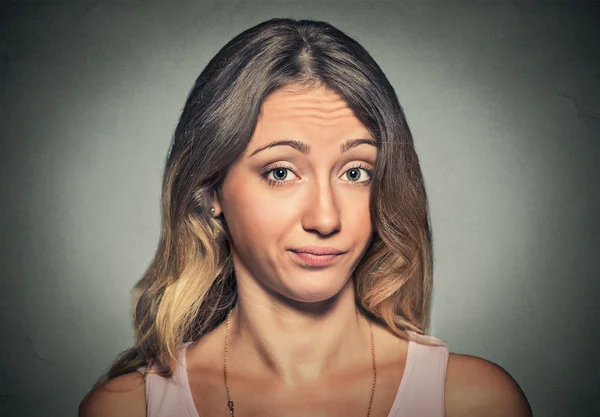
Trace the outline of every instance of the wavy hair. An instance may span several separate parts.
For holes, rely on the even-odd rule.
[[[228,168],[243,154],[260,116],[262,102],[271,93],[283,87],[296,86],[306,87],[323,86],[341,96],[377,141],[379,149],[372,183],[370,207],[374,233],[370,244],[354,272],[356,304],[366,314],[383,324],[400,337],[408,338],[407,330],[422,334],[428,332],[432,283],[432,246],[427,201],[422,175],[410,130],[394,89],[376,62],[359,43],[328,23],[308,20],[271,19],[246,30],[227,43],[209,62],[197,79],[186,101],[167,157],[162,186],[161,234],[154,259],[134,289],[132,314],[135,333],[135,345],[121,353],[95,386],[114,377],[156,364],[162,376],[171,376],[170,361],[176,358],[176,352],[183,342],[197,339],[220,324],[236,302],[237,294],[227,227],[223,219],[215,218],[208,212],[213,196],[219,194]]]

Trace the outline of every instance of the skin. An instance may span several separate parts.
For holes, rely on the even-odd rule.
[[[267,374],[285,386],[292,388],[319,380],[324,373],[345,367],[368,356],[370,342],[366,322],[356,311],[351,275],[366,248],[372,233],[369,209],[370,181],[369,172],[374,165],[378,149],[372,144],[363,143],[342,153],[339,146],[352,139],[373,139],[343,100],[323,88],[300,93],[280,91],[265,99],[261,117],[244,155],[229,171],[222,188],[222,201],[214,200],[216,214],[223,213],[234,243],[232,253],[238,287],[239,302],[233,313],[232,342],[232,358],[237,358],[247,374]],[[290,250],[309,245],[326,246],[344,250],[333,266],[322,268],[307,268]],[[302,141],[310,150],[307,155],[290,146],[276,146],[254,153],[269,144],[282,139]],[[277,167],[286,167],[285,171],[263,172]]]
[[[232,252],[238,287],[238,302],[233,311],[228,352],[228,383],[238,416],[365,416],[373,379],[369,327],[366,320],[356,309],[351,275],[371,239],[372,231],[369,209],[370,175],[378,153],[375,146],[363,142],[342,153],[340,146],[352,139],[373,139],[342,98],[324,88],[279,90],[268,97],[263,104],[262,115],[245,153],[229,171],[223,185],[221,200],[214,198],[215,215],[223,215],[230,231],[233,243]],[[531,416],[530,409],[517,384],[502,368],[488,361],[468,355],[449,354],[445,387],[446,417],[487,416]],[[187,353],[188,376],[193,398],[200,415],[228,415],[222,365],[225,325],[221,325],[188,347]],[[377,384],[371,416],[386,417],[402,380],[408,343],[384,328],[373,324],[377,364]],[[80,406],[80,416],[145,416],[143,381],[138,372],[110,380],[110,390],[98,390]],[[289,250],[307,245],[328,246],[344,250],[333,265],[323,268],[308,268]],[[301,141],[308,152],[285,145],[264,147],[279,140]]]
[[[222,188],[221,201],[214,199],[215,215],[223,214],[234,242],[232,252],[238,287],[238,303],[232,314],[231,343],[229,349],[230,385],[239,387],[236,402],[250,414],[268,408],[263,397],[240,387],[247,385],[263,388],[268,385],[270,395],[282,410],[309,410],[315,398],[332,399],[356,398],[356,405],[362,409],[368,404],[372,379],[369,329],[366,320],[357,312],[351,275],[372,237],[369,207],[370,177],[378,153],[373,138],[341,98],[321,88],[304,91],[278,91],[266,99],[255,131],[243,156],[229,171]],[[333,265],[323,268],[306,267],[290,250],[311,245],[332,247],[344,251]],[[400,351],[403,343],[377,328],[379,346],[385,355],[385,346],[392,344]],[[304,151],[285,145],[264,147],[279,140],[302,141]],[[366,140],[349,149],[342,152],[341,146],[356,138]],[[222,334],[219,330],[214,345],[217,351],[222,350]],[[379,402],[391,405],[392,395]],[[206,396],[196,403],[207,405]],[[205,387],[198,386],[197,393],[206,392]],[[332,414],[343,412],[329,406]],[[399,360],[391,355],[383,360]],[[194,352],[192,348],[190,356],[193,362]],[[393,388],[381,392],[393,393]]]

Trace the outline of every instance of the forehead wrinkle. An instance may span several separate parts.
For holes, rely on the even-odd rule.
[[[286,107],[289,110],[297,110],[312,109],[319,110],[323,112],[334,112],[338,110],[343,110],[352,111],[346,102],[338,96],[330,94],[324,95],[315,93],[309,94],[293,94],[279,93],[268,97],[263,104],[264,109],[270,109],[272,108],[278,110]]]
[[[320,121],[329,121],[336,122],[340,120],[349,118],[354,119],[356,118],[354,112],[347,107],[340,107],[329,109],[329,110],[305,106],[303,107],[295,107],[279,106],[267,111],[262,115],[270,119],[298,119]]]
[[[320,98],[310,97],[293,97],[293,99],[289,99],[285,101],[283,105],[287,105],[291,107],[302,109],[303,108],[319,108],[325,111],[334,111],[341,108],[348,108],[348,104],[343,100],[339,98],[329,100]]]
[[[303,104],[307,104],[311,106],[319,105],[320,106],[347,106],[347,103],[341,97],[333,96],[304,95],[296,94],[288,95],[290,94],[282,95],[276,95],[269,97],[265,100],[265,104],[280,102],[288,103],[294,105]]]
[[[348,106],[347,102],[338,95],[329,91],[324,93],[321,91],[314,91],[306,93],[282,92],[280,91],[266,98],[262,106],[261,116],[258,122],[277,123],[297,122],[325,126],[347,123],[354,125],[358,128],[364,128],[352,109]]]

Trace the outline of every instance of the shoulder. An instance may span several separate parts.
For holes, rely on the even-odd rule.
[[[83,399],[79,406],[79,417],[146,417],[145,381],[143,376],[140,372],[136,371],[112,379],[98,386]]]
[[[474,416],[499,417],[531,417],[532,413],[528,402],[523,392],[510,374],[497,364],[478,357],[460,354],[450,353],[448,358],[445,388],[445,405],[447,417],[470,417]]]

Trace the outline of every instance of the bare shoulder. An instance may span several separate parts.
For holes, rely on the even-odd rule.
[[[497,417],[532,417],[532,411],[524,394],[512,376],[497,364],[478,357],[460,354],[450,353],[447,366],[445,390],[445,408],[447,417],[472,417],[476,416]]]
[[[79,417],[146,417],[145,381],[144,377],[141,373],[136,371],[112,379],[94,389],[79,405]]]

